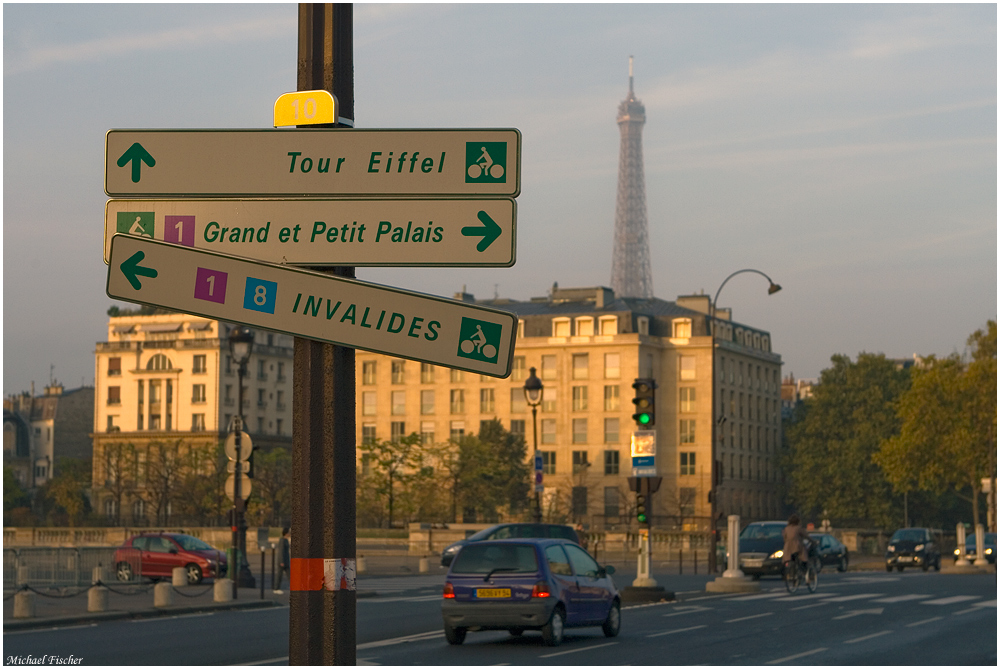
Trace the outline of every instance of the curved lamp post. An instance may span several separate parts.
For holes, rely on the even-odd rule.
[[[543,389],[543,385],[540,379],[536,375],[536,368],[532,366],[529,370],[529,376],[524,385],[525,400],[532,409],[533,427],[533,458],[537,456],[538,449],[537,426],[537,408],[541,402]],[[541,522],[540,492],[536,487],[535,492],[535,522]],[[536,485],[534,481],[534,475],[532,475],[532,487]]]
[[[241,488],[243,474],[238,463],[234,472],[234,500],[232,533],[233,531],[232,546],[239,551],[239,558],[234,551],[234,562],[238,559],[239,565],[230,565],[230,577],[233,581],[233,592],[236,599],[239,586],[254,587],[254,580],[246,555],[246,536],[245,505]],[[230,331],[228,341],[231,356],[238,365],[238,410],[233,426],[237,454],[241,454],[241,437],[243,430],[243,380],[247,371],[247,365],[253,348],[254,334],[250,328],[242,325],[234,328]]]
[[[717,486],[718,474],[716,470],[717,464],[717,429],[720,421],[716,414],[718,368],[716,362],[716,307],[719,295],[722,289],[730,279],[739,274],[749,272],[761,275],[769,282],[768,295],[772,295],[781,290],[781,286],[777,284],[761,271],[754,269],[741,269],[729,275],[722,283],[716,293],[711,305],[712,364],[711,407],[710,484],[710,490],[709,494],[710,508],[711,549],[709,555],[709,572],[715,574],[717,567],[717,542],[718,538],[717,513]]]

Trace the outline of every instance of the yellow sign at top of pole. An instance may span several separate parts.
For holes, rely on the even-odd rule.
[[[276,101],[274,107],[274,127],[309,125],[318,124],[330,124],[338,122],[338,111],[336,98],[329,92],[325,90],[312,90],[286,93],[280,96]]]

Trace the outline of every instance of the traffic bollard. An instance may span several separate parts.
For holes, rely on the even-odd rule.
[[[95,585],[90,588],[88,592],[88,612],[102,612],[107,611],[108,605],[108,590],[105,586]]]
[[[424,574],[429,573],[429,562],[427,557],[422,557],[419,562],[419,573]]]
[[[230,579],[224,578],[216,578],[214,585],[213,597],[215,602],[228,602],[233,600],[233,591],[232,587],[233,583]]]
[[[173,587],[182,587],[187,585],[187,574],[185,567],[174,567],[172,570],[172,583]]]
[[[25,590],[15,594],[14,599],[14,603],[13,618],[34,618],[36,614],[35,611],[35,593]]]
[[[356,569],[356,573],[360,575],[367,573],[367,569],[366,560],[365,556],[361,555],[357,556]]]
[[[173,605],[173,593],[172,584],[164,582],[159,582],[154,587],[154,607],[159,608],[168,607]]]

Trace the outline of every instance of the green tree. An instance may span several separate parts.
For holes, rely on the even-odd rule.
[[[359,447],[363,454],[363,462],[367,463],[368,471],[359,477],[359,490],[364,486],[366,492],[374,495],[375,500],[384,501],[387,508],[388,527],[392,528],[397,510],[397,490],[401,488],[405,490],[408,483],[420,473],[419,468],[423,458],[423,450],[420,436],[414,432],[395,441],[376,440],[362,443]]]
[[[81,460],[66,458],[58,461],[53,479],[45,484],[42,493],[46,508],[46,515],[50,524],[78,526],[91,509],[87,492],[91,484],[92,468],[90,460]]]
[[[462,509],[475,510],[477,516],[493,520],[503,511],[513,514],[520,512],[527,502],[530,485],[528,465],[525,461],[527,451],[523,436],[506,431],[498,419],[483,423],[479,435],[468,435],[458,439],[456,453],[450,464],[454,510]]]
[[[28,509],[30,512],[31,499],[27,492],[22,486],[16,476],[12,467],[4,467],[3,476],[3,492],[5,525],[8,525],[8,519],[15,509]],[[23,515],[23,511],[17,515]]]
[[[250,510],[250,516],[259,524],[281,525],[290,513],[291,503],[291,481],[292,455],[288,448],[277,447],[265,452],[257,451],[254,455],[254,474]]]
[[[888,526],[897,524],[901,516],[899,500],[895,499],[890,483],[873,458],[883,442],[898,433],[900,422],[893,405],[909,386],[909,371],[899,369],[882,354],[860,353],[855,363],[848,356],[836,355],[831,358],[832,367],[822,371],[819,384],[814,387],[813,395],[803,403],[796,420],[787,430],[788,451],[785,464],[788,480],[788,497],[790,502],[807,515],[823,514],[840,521]]]
[[[985,330],[978,330],[969,337],[968,343],[972,350],[971,360],[964,360],[956,354],[942,359],[930,357],[913,373],[912,387],[900,399],[896,407],[901,426],[900,433],[884,440],[876,459],[897,491],[921,490],[937,493],[950,489],[973,505],[973,524],[979,523],[979,495],[983,478],[996,476],[997,460],[996,410],[997,382],[996,321],[989,321]]]
[[[110,519],[113,525],[119,525],[122,517],[122,506],[125,501],[137,488],[136,476],[138,461],[138,453],[133,443],[114,442],[105,445],[103,453],[103,481],[102,486],[109,494],[110,498],[113,502],[113,509]]]

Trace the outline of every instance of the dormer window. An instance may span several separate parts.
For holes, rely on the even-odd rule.
[[[600,335],[618,335],[618,320],[617,316],[607,316],[605,317],[601,317],[599,321]]]
[[[594,319],[591,317],[580,317],[576,319],[576,336],[594,336]]]
[[[645,316],[639,316],[637,319],[637,327],[639,335],[649,335],[649,318]]]
[[[691,319],[676,319],[672,321],[673,333],[673,338],[691,338]]]
[[[554,318],[552,321],[552,336],[557,337],[570,337],[570,318]]]

